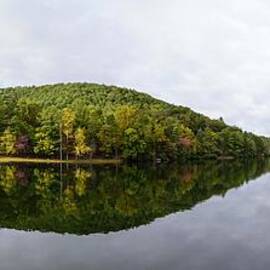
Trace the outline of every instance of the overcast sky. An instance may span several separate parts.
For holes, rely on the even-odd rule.
[[[270,135],[270,1],[262,0],[112,0],[0,0],[0,86],[29,85],[59,82],[82,81],[120,85],[150,93],[154,96],[176,104],[184,105],[215,118],[222,116],[226,122],[260,134]]]

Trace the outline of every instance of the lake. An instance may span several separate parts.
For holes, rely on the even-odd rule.
[[[208,162],[199,164],[146,166],[134,166],[52,165],[48,166],[17,164],[0,165],[0,252],[1,270],[51,270],[62,269],[99,270],[114,269],[118,270],[159,269],[185,270],[238,269],[270,269],[270,174],[270,162],[266,160],[255,161],[243,162],[230,161]]]

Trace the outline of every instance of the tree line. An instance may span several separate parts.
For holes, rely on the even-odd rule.
[[[75,158],[91,158],[95,157],[108,158],[121,158],[129,160],[153,160],[160,159],[164,161],[182,159],[227,157],[249,157],[264,156],[270,154],[270,141],[267,137],[258,136],[252,133],[243,131],[239,128],[225,124],[222,118],[218,119],[211,119],[188,108],[174,105],[158,100],[146,94],[118,87],[84,83],[71,83],[51,85],[0,89],[0,154],[10,156],[30,156],[66,159]]]

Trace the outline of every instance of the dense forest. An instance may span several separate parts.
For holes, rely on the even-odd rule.
[[[7,156],[24,156],[69,159],[73,158],[82,159],[97,157],[102,158],[121,158],[127,160],[170,160],[204,158],[231,157],[252,157],[268,155],[270,151],[270,139],[243,131],[239,128],[225,124],[222,118],[218,119],[211,119],[186,107],[172,105],[140,92],[119,87],[85,83],[68,83],[42,86],[20,87],[0,89],[0,154]]]

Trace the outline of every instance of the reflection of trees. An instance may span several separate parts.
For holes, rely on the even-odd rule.
[[[88,182],[91,177],[92,173],[88,171],[81,168],[77,168],[75,172],[75,191],[78,196],[80,196],[84,195],[86,191],[87,185]]]
[[[2,166],[0,170],[0,184],[1,188],[5,191],[6,194],[11,194],[17,183],[16,176],[16,167],[12,166]]]
[[[35,186],[36,194],[42,196],[42,197],[46,197],[48,195],[48,191],[50,194],[50,188],[53,182],[56,181],[56,177],[55,173],[49,170],[40,171],[39,169],[34,169],[34,171],[33,173],[36,179],[35,184]]]
[[[229,162],[223,163],[209,163],[197,165],[176,166],[155,168],[120,167],[117,173],[112,169],[102,168],[89,169],[84,167],[69,168],[60,176],[57,167],[34,168],[30,167],[19,169],[14,166],[0,166],[0,202],[2,206],[0,210],[0,226],[21,229],[35,229],[46,231],[67,232],[81,234],[86,234],[94,232],[102,232],[115,231],[148,223],[157,217],[161,217],[173,212],[189,209],[198,203],[209,198],[213,195],[225,195],[230,188],[237,187],[267,171],[270,167],[270,163],[261,161],[258,163],[254,162],[246,163]],[[25,170],[27,171],[28,185],[17,185],[19,178],[26,178]]]
[[[65,190],[64,189],[63,198],[61,205],[63,208],[65,214],[70,215],[76,215],[78,209],[77,208],[77,203],[76,205],[74,190],[72,186],[67,186]]]
[[[35,168],[33,171],[33,178],[34,194],[39,199],[36,199],[36,207],[38,212],[41,213],[47,213],[55,202],[56,200],[56,195],[53,188],[52,187],[57,181],[57,175],[55,171],[50,169],[42,170]]]

